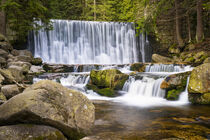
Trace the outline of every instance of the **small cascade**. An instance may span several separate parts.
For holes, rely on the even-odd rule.
[[[185,90],[185,91],[180,94],[179,99],[178,101],[184,103],[189,103],[188,94],[188,89],[189,81],[190,77],[188,77],[187,80],[187,84]]]
[[[146,66],[145,71],[146,72],[180,72],[191,71],[192,69],[192,67],[188,66],[181,65],[167,64],[169,65],[165,64],[154,64]]]
[[[132,77],[129,77],[131,78],[124,84],[123,90],[129,92],[124,96],[130,96],[137,97],[141,96],[148,97],[158,97],[163,98],[165,95],[165,90],[162,90],[160,87],[161,84],[164,79],[165,78],[160,78],[156,80],[152,78],[147,77],[143,77],[143,79],[141,80],[136,80]]]
[[[136,35],[135,28],[133,23],[111,22],[104,22],[82,21],[60,20],[52,20],[53,30],[48,31],[43,29],[29,33],[28,41],[28,45],[29,49],[33,52],[35,57],[41,57],[44,62],[62,64],[125,64],[139,62],[141,61],[140,57],[141,55],[144,62],[146,61],[147,52],[144,51],[148,45],[147,37],[140,35],[137,39]],[[41,22],[37,22],[38,24],[42,24]]]
[[[81,87],[81,88],[86,86],[86,85],[89,81],[90,77],[89,75],[85,75],[79,74],[81,75],[70,75],[66,78],[61,78],[60,81],[63,86],[72,86]]]

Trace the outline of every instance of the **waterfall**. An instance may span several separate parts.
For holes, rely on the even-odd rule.
[[[80,21],[60,20],[52,20],[53,30],[49,31],[42,29],[37,32],[33,31],[29,33],[28,43],[29,49],[33,52],[35,57],[41,57],[44,62],[52,63],[69,64],[122,64],[138,62],[141,60],[140,55],[144,63],[146,61],[145,57],[146,55],[144,51],[149,41],[141,34],[137,39],[136,35],[135,28],[133,23],[107,22]],[[138,45],[138,44],[140,44],[140,51]],[[38,24],[42,24],[39,21]]]
[[[145,71],[146,72],[180,72],[191,71],[193,68],[189,66],[179,65],[167,64],[169,65],[165,64],[154,64],[146,66]]]
[[[187,84],[184,92],[181,93],[179,97],[179,102],[185,103],[189,103],[188,95],[188,91],[189,79],[190,79],[188,76],[187,80]]]
[[[82,75],[70,75],[66,78],[61,78],[60,81],[63,86],[70,86],[81,87],[79,88],[85,87],[88,82],[89,82],[90,76],[88,75],[84,75],[80,74]]]
[[[146,76],[141,80],[135,80],[134,78],[130,77],[130,78],[124,85],[123,90],[127,91],[128,93],[127,92],[126,96],[139,97],[143,97],[141,96],[148,97],[158,97],[163,98],[165,95],[165,90],[162,90],[160,87],[161,84],[164,79],[165,78],[160,78],[156,80],[152,78],[146,77]]]

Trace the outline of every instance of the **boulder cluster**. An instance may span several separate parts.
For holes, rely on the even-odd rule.
[[[42,67],[42,59],[33,57],[30,51],[26,50],[15,50],[4,36],[0,34],[0,140],[68,140],[66,139],[76,140],[80,139],[86,135],[89,134],[94,123],[95,117],[95,108],[91,101],[81,93],[67,88],[58,83],[48,80],[43,80],[33,84],[33,76],[45,72]]]

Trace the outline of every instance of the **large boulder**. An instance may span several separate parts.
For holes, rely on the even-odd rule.
[[[153,62],[160,63],[165,63],[172,62],[172,59],[167,57],[156,54],[153,54],[152,57]]]
[[[166,89],[167,93],[166,91],[166,99],[171,100],[178,100],[180,93],[184,91],[186,87],[187,83],[187,79],[190,74],[190,72],[186,72],[184,73],[180,73],[167,76],[161,84],[161,86],[159,86],[163,89]]]
[[[120,90],[122,89],[124,84],[129,77],[127,74],[124,74],[119,71],[119,70],[114,69],[110,69],[108,70],[99,70],[101,71],[93,70],[91,71],[90,76],[91,81],[87,86],[88,90],[89,89],[95,90],[94,91],[99,93],[100,95],[107,96],[111,97],[116,96],[114,90]]]
[[[0,140],[67,140],[67,138],[57,129],[53,128],[49,126],[40,125],[24,124],[20,124],[16,125],[4,126],[0,127]]]
[[[78,139],[84,136],[88,133],[93,125],[95,117],[95,109],[93,104],[81,93],[64,87],[60,84],[52,81],[46,80],[38,82],[28,88],[22,93],[12,98],[2,105],[0,107],[0,125],[5,125],[17,123],[22,123],[39,124],[48,125],[58,129],[66,136],[70,139],[75,140],[73,139]]]
[[[195,68],[192,72],[190,76],[189,87],[188,85],[189,98],[192,103],[199,104],[210,104],[210,71],[210,67],[209,63],[205,63]]]
[[[15,96],[20,93],[20,91],[17,85],[5,85],[1,88],[1,92],[6,96],[7,99],[13,98],[11,97]]]
[[[123,73],[116,69],[111,69],[107,70],[102,70],[96,71],[98,70],[92,70],[90,74],[90,76],[92,84],[93,84],[100,88],[110,88],[116,90],[120,90],[122,89],[125,82],[129,77],[127,74],[123,74]]]

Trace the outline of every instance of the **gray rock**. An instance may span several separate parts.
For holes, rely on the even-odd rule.
[[[152,56],[152,60],[157,63],[165,63],[172,62],[172,59],[167,57],[156,54],[153,54]]]
[[[46,80],[38,82],[25,90],[24,92],[12,98],[2,105],[0,107],[0,125],[12,124],[17,123],[31,123],[48,125],[58,129],[70,139],[77,139],[81,138],[87,134],[90,130],[94,123],[95,115],[95,107],[84,95],[79,92],[63,87],[62,85],[52,81]]]
[[[3,140],[67,140],[63,134],[58,130],[49,126],[40,125],[26,124],[18,124],[20,125],[16,125],[4,126],[0,127],[0,139]]]
[[[1,90],[1,91],[6,97],[8,99],[13,98],[11,97],[15,96],[20,93],[19,89],[17,85],[6,85],[2,87]]]
[[[36,66],[32,65],[30,69],[30,72],[28,73],[35,74],[40,74],[45,72],[45,70],[40,66]]]

